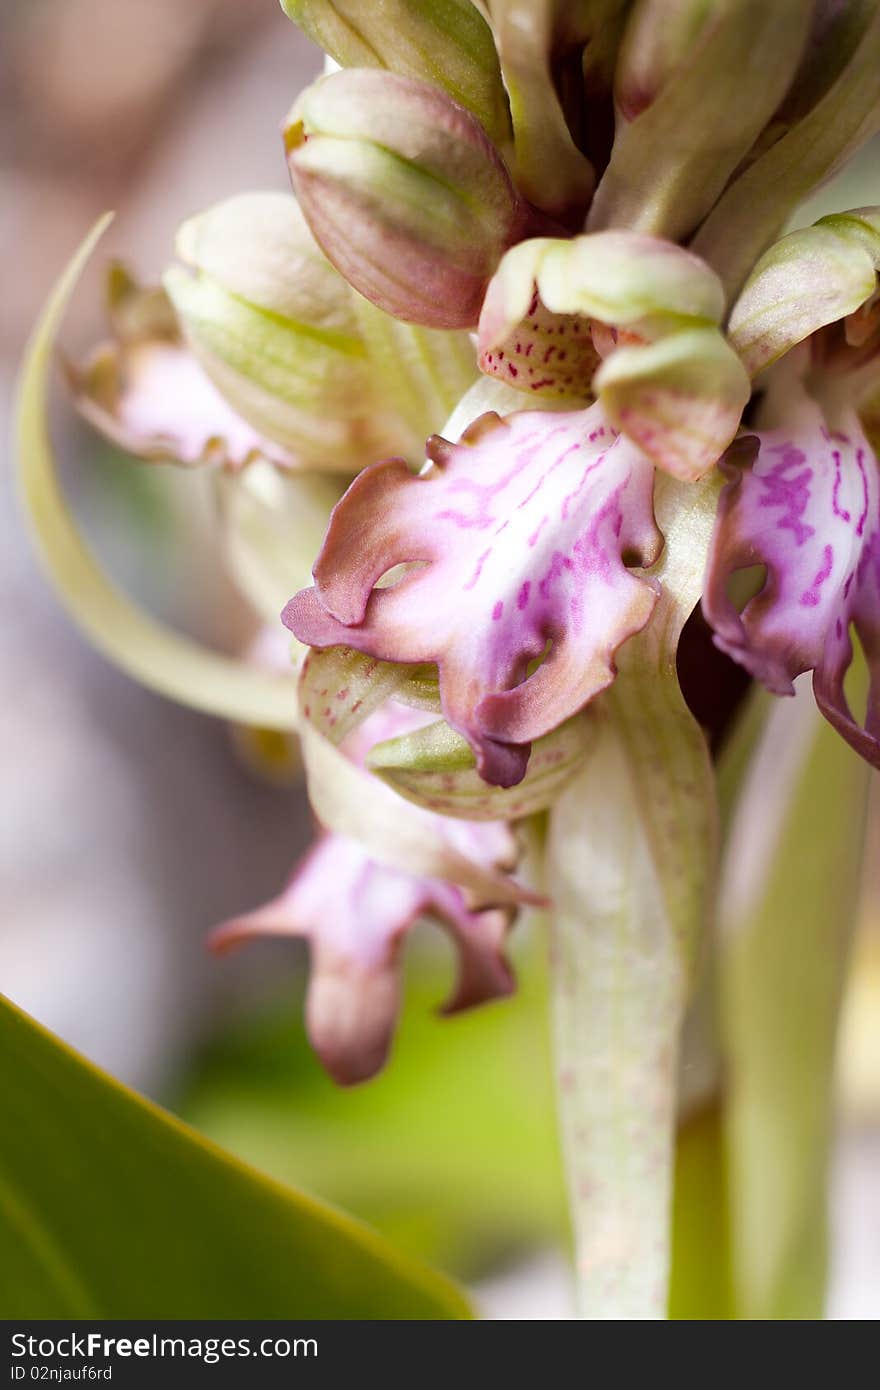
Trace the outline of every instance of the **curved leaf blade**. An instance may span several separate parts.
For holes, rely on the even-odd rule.
[[[448,1319],[470,1317],[465,1301],[448,1281],[401,1255],[368,1229],[330,1208],[261,1176],[84,1061],[4,999],[0,998],[0,1094],[4,1099],[0,1152],[0,1245],[10,1255],[0,1267],[0,1305],[3,1317]]]

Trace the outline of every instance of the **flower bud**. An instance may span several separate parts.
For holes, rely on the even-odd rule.
[[[399,319],[441,329],[475,325],[485,288],[504,250],[516,239],[523,223],[523,208],[502,161],[477,119],[429,83],[367,69],[355,69],[326,76],[308,89],[289,116],[284,135],[292,179],[308,224],[329,259],[362,296]]]
[[[510,137],[510,114],[492,32],[471,0],[449,0],[441,7],[428,0],[383,0],[382,5],[364,5],[362,0],[282,0],[283,11],[341,67],[379,67],[400,75],[431,80],[477,117],[492,140],[502,146]]]
[[[668,0],[663,8],[643,1],[635,6],[623,46],[615,79],[615,100],[621,119],[629,123],[651,105],[689,51],[708,17],[705,4],[698,0]]]
[[[491,0],[491,19],[509,97],[514,134],[513,166],[517,185],[531,203],[573,227],[581,225],[595,182],[593,166],[572,137],[554,77],[561,67],[580,69],[585,43],[595,33],[613,29],[613,11],[621,9],[618,0],[599,0],[588,5],[560,5],[554,0]],[[582,75],[577,85],[584,87]]]
[[[353,472],[401,442],[379,398],[376,380],[360,335],[349,288],[320,253],[293,198],[279,193],[258,193],[233,198],[188,221],[180,229],[176,250],[193,274],[175,267],[163,279],[190,347],[199,364],[236,411],[264,436],[285,446],[303,467]]]

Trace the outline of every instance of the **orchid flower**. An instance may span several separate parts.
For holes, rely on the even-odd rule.
[[[400,1003],[400,954],[405,936],[425,914],[448,929],[459,953],[459,979],[442,1012],[450,1013],[511,992],[514,978],[501,950],[516,910],[511,906],[475,909],[460,886],[435,877],[413,876],[374,859],[358,839],[325,831],[297,868],[279,897],[217,929],[211,938],[214,950],[225,951],[261,935],[304,937],[310,942],[312,964],[306,1011],[310,1041],[331,1075],[344,1084],[365,1080],[381,1068],[387,1057]],[[434,833],[441,838],[451,837],[479,860],[498,867],[512,868],[518,856],[513,836],[504,823],[449,822],[438,816]],[[426,714],[389,701],[347,737],[343,752],[362,763],[371,744],[423,726]]]
[[[708,1078],[696,1101],[721,1115],[733,1154],[729,1216],[739,1311],[801,1306],[787,1234],[813,1219],[821,1194],[796,1183],[763,1208],[779,1215],[771,1276],[756,1294],[756,1239],[735,1236],[769,1181],[765,1168],[798,1089],[797,1133],[825,1123],[830,1067],[756,1107],[754,1036],[774,1037],[775,1076],[796,1071],[794,1032],[775,1038],[773,1000],[744,986],[739,956],[714,922],[733,923],[758,977],[774,966],[750,928],[778,888],[767,853],[748,842],[748,827],[767,814],[766,846],[787,846],[787,813],[811,778],[810,749],[833,759],[798,700],[787,733],[754,702],[739,713],[748,677],[785,696],[811,670],[818,706],[851,747],[880,767],[880,305],[880,212],[863,207],[783,236],[800,202],[880,128],[880,5],[874,0],[582,0],[452,0],[283,0],[284,11],[326,51],[331,70],[296,98],[281,128],[294,195],[244,194],[184,223],[162,289],[141,290],[118,268],[109,280],[113,342],[65,373],[81,413],[132,456],[210,470],[229,567],[276,654],[282,637],[297,683],[256,664],[186,649],[117,599],[81,548],[57,490],[42,421],[46,357],[76,266],[54,299],[25,382],[23,470],[44,554],[72,609],[108,652],[155,687],[247,726],[297,728],[319,838],[278,898],[218,929],[218,950],[263,934],[307,938],[313,960],[306,1023],[317,1054],[344,1084],[369,1078],[387,1059],[396,1019],[402,940],[424,914],[446,926],[460,953],[460,975],[447,1012],[512,990],[503,944],[519,906],[547,906],[553,947],[557,1082],[583,1316],[605,1320],[667,1316],[676,1135],[695,1102],[679,1071]],[[856,631],[873,675],[864,718],[853,713],[845,686]],[[810,996],[833,1022],[843,971],[827,972],[816,951]],[[765,808],[753,770],[771,762],[776,739],[784,765],[779,801]],[[856,827],[867,786],[850,764],[834,782]],[[514,876],[520,834],[536,847],[527,879]],[[126,628],[150,634],[150,660],[128,650]],[[821,1261],[803,1298],[815,1308]]]
[[[877,309],[877,270],[880,265],[880,208],[864,208],[824,219],[815,226],[784,238],[761,257],[732,311],[730,332],[745,361],[764,384],[765,394],[755,420],[756,432],[743,435],[723,465],[730,479],[721,497],[703,603],[718,645],[776,694],[792,695],[794,678],[810,670],[820,710],[863,757],[880,767],[880,626],[880,473],[877,458],[860,416],[880,394],[880,316]],[[864,721],[852,716],[843,680],[853,659],[852,630],[861,642],[873,678]],[[764,566],[765,582],[738,612],[728,592],[737,570]]]

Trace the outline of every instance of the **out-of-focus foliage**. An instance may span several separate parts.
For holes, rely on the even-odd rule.
[[[827,1260],[826,1194],[832,1137],[835,1038],[857,908],[870,771],[817,715],[806,691],[801,691],[784,724],[779,706],[774,706],[748,773],[732,823],[722,881],[720,984],[728,1089],[726,1128],[733,1271],[739,1318],[816,1320],[822,1316]],[[864,706],[868,682],[861,662],[847,691],[855,709]]]
[[[398,1247],[467,1278],[475,1278],[539,1246],[568,1240],[565,1198],[558,1146],[548,1034],[546,983],[536,949],[520,959],[520,990],[512,1000],[451,1019],[431,1018],[430,1007],[442,1000],[446,983],[425,953],[407,971],[408,994],[395,1053],[385,1071],[364,1088],[340,1092],[323,1073],[308,1046],[303,1029],[301,999],[291,998],[242,1016],[206,1048],[178,1102],[177,1110],[209,1137],[283,1182],[295,1177],[307,1189],[371,1222]],[[714,1102],[686,1117],[680,1129],[676,1156],[670,1317],[709,1320],[730,1316],[720,1107]]]
[[[209,1046],[176,1108],[185,1118],[218,1143],[282,1181],[295,1177],[305,1188],[373,1223],[400,1248],[469,1277],[544,1240],[558,1239],[565,1227],[565,1207],[556,1133],[545,993],[534,951],[522,965],[520,990],[513,1000],[440,1021],[430,1011],[443,999],[445,983],[424,957],[407,971],[408,996],[394,1053],[385,1071],[365,1088],[341,1091],[320,1071],[303,1034],[301,999],[292,998],[241,1020]]]

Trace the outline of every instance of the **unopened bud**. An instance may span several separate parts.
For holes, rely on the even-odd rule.
[[[376,384],[357,325],[349,287],[320,253],[293,197],[278,193],[258,193],[231,198],[182,225],[176,250],[190,270],[169,269],[164,282],[194,356],[234,409],[260,433],[288,448],[304,467],[354,471],[381,454],[391,443],[384,414],[376,409]]]
[[[476,324],[485,288],[504,251],[519,236],[524,210],[501,158],[476,118],[431,84],[370,69],[353,69],[326,76],[307,90],[290,115],[284,133],[292,179],[306,219],[327,257],[361,295],[397,318],[437,328],[461,328]]]
[[[845,319],[848,343],[855,347],[871,335],[870,320],[880,264],[880,207],[858,209],[820,219],[814,226],[793,231],[769,248],[757,263],[731,312],[728,336],[752,377],[826,325]]]

